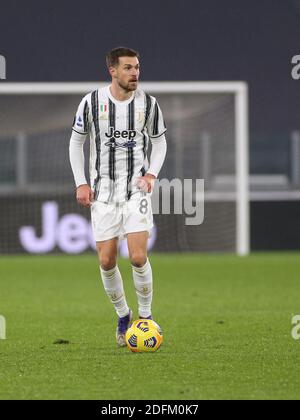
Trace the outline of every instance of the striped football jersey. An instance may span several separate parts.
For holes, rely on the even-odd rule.
[[[116,100],[111,94],[109,87],[105,87],[88,94],[84,97],[79,105],[73,124],[73,130],[80,134],[89,135],[90,141],[90,182],[95,194],[95,199],[104,202],[122,202],[130,199],[132,195],[139,191],[135,184],[137,178],[145,174],[148,168],[147,152],[149,140],[162,136],[167,131],[162,113],[156,99],[140,89],[135,90],[130,99],[123,101]]]

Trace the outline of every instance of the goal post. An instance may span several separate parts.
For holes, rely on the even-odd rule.
[[[205,202],[230,202],[235,203],[234,226],[229,234],[235,236],[235,241],[234,251],[241,256],[249,255],[250,249],[249,179],[248,108],[248,88],[246,82],[142,82],[139,87],[160,99],[165,97],[165,105],[163,111],[167,108],[171,97],[176,96],[178,100],[172,101],[173,107],[169,114],[169,125],[171,129],[168,135],[174,143],[174,158],[181,168],[176,174],[192,173],[190,168],[194,167],[196,172],[197,159],[193,156],[193,162],[181,160],[189,158],[179,156],[185,146],[184,142],[179,142],[178,137],[186,135],[184,131],[189,131],[190,144],[193,148],[191,154],[198,152],[197,138],[198,132],[197,121],[207,118],[207,122],[201,127],[202,141],[201,147],[211,160],[204,158],[202,173],[217,172],[212,174],[211,180],[217,187],[205,191]],[[84,83],[62,83],[0,83],[0,98],[2,110],[5,105],[4,98],[8,96],[14,99],[10,102],[11,109],[4,113],[4,123],[10,124],[14,119],[7,114],[13,110],[13,100],[16,104],[20,101],[24,102],[24,97],[32,98],[37,97],[51,97],[64,98],[66,114],[71,112],[70,105],[66,98],[70,97],[78,99],[85,94],[96,89],[107,86],[107,83],[90,82]],[[0,147],[2,136],[6,139],[15,137],[17,154],[16,163],[19,182],[14,185],[1,179],[0,172],[0,198],[13,192],[19,194],[48,192],[53,195],[63,193],[65,177],[61,176],[62,184],[40,184],[36,182],[30,185],[30,177],[27,172],[29,163],[24,161],[22,155],[26,156],[26,134],[22,128],[18,127],[17,132],[13,133],[6,127],[0,134]],[[196,105],[198,97],[203,97],[202,103],[199,107],[199,117],[190,108],[187,112],[187,123],[180,119],[182,110],[187,108],[190,100]],[[70,129],[71,119],[64,125],[64,114],[56,118],[57,122],[50,124],[48,128],[52,135],[54,129]],[[218,233],[217,229],[230,230],[226,227],[227,219],[223,217],[222,224],[215,223],[215,237]],[[45,114],[50,113],[55,105],[53,101],[49,107],[45,98]],[[214,141],[210,142],[209,137],[214,125],[219,127],[214,136]],[[40,104],[32,104],[32,110],[39,108],[40,115],[42,111]],[[197,250],[197,240],[194,236],[192,250]],[[215,239],[211,249],[218,252]],[[177,128],[172,131],[172,117]],[[222,160],[222,154],[227,162],[226,166]],[[223,99],[233,97],[232,101]],[[184,128],[180,128],[181,120]],[[216,113],[216,118],[214,123],[214,113]],[[198,250],[203,250],[201,245]],[[230,118],[230,124],[226,119]],[[72,113],[76,112],[74,107]]]
[[[235,95],[236,108],[236,115],[235,119],[236,123],[236,161],[237,183],[237,253],[241,256],[245,256],[249,254],[250,250],[250,197],[249,190],[250,186],[249,177],[249,143],[248,100],[248,89],[246,84],[240,84]]]

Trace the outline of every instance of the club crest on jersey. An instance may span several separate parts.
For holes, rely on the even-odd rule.
[[[143,122],[144,124],[145,116],[145,112],[142,110],[137,110],[138,122],[142,124]]]

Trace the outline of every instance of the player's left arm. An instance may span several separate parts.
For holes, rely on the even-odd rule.
[[[154,140],[151,138],[152,148],[150,159],[150,166],[146,174],[138,179],[138,184],[141,190],[146,191],[144,192],[150,193],[153,191],[154,183],[158,176],[164,163],[167,151],[167,143],[165,135],[162,136]]]
[[[167,142],[164,134],[157,139],[151,139],[152,149],[150,159],[150,166],[144,178],[151,184],[151,188],[149,192],[153,191],[153,180],[157,179],[160,172],[163,166],[166,157],[167,149]]]
[[[163,116],[160,108],[155,98],[154,103],[147,127],[148,132],[151,142],[152,146],[152,150],[150,158],[150,166],[145,176],[140,178],[140,182],[145,185],[143,185],[143,189],[149,193],[152,192],[155,180],[157,179],[165,160],[167,151],[167,143],[165,134],[167,130]]]

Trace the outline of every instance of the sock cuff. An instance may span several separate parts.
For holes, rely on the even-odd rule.
[[[142,267],[136,267],[132,265],[132,270],[141,275],[145,274],[151,267],[149,259],[147,257],[147,260],[144,266]]]
[[[107,278],[109,277],[113,277],[117,271],[118,270],[118,266],[115,267],[107,271],[103,270],[101,266],[100,265],[100,270],[101,274]]]

